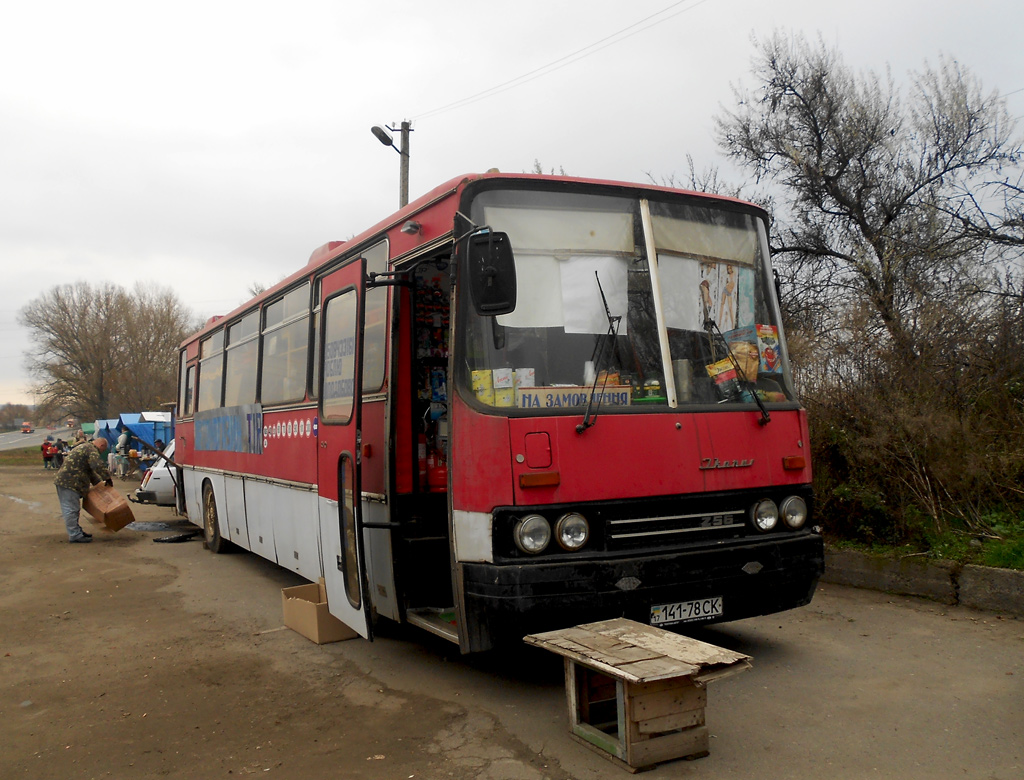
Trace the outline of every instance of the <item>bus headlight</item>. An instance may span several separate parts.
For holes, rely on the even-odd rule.
[[[786,525],[794,529],[798,529],[804,526],[808,516],[808,512],[806,502],[800,496],[790,496],[783,501],[780,508],[780,512]]]
[[[765,532],[773,530],[777,525],[779,518],[779,512],[775,502],[769,499],[763,499],[753,506],[751,510],[751,520],[755,528],[760,531]]]
[[[542,552],[549,545],[551,538],[551,527],[547,520],[542,516],[535,514],[523,516],[517,523],[513,532],[514,541],[517,547],[524,553],[535,554]]]
[[[555,537],[559,545],[567,551],[576,551],[583,547],[589,539],[589,524],[583,516],[577,513],[567,513],[558,520],[555,527]]]

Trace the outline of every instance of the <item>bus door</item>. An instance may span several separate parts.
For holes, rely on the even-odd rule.
[[[330,612],[363,637],[372,639],[361,516],[361,413],[360,393],[362,374],[366,260],[362,257],[322,279],[322,309],[319,360],[320,400],[317,434],[320,538],[324,573]]]

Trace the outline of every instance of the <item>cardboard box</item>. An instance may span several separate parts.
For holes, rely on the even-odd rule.
[[[118,493],[115,488],[106,486],[103,482],[93,486],[83,499],[83,508],[92,518],[94,523],[105,526],[109,531],[115,532],[133,522],[135,518],[126,498]]]
[[[355,638],[358,634],[335,617],[328,610],[327,596],[324,579],[320,578],[319,583],[296,586],[282,589],[282,600],[285,625],[318,644],[324,644]]]

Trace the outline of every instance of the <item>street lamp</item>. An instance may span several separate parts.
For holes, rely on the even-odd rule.
[[[411,122],[407,120],[401,123],[399,128],[376,125],[371,128],[372,133],[383,145],[393,147],[400,156],[400,208],[404,208],[408,203],[409,169],[409,137],[411,130]],[[395,148],[392,132],[400,132],[400,148]]]

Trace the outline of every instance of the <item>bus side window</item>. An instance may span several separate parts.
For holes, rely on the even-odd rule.
[[[200,343],[199,381],[197,411],[219,408],[222,402],[224,363],[224,330],[215,333]]]
[[[325,421],[347,424],[351,420],[354,403],[356,364],[356,346],[358,319],[358,296],[353,290],[327,301],[325,315],[322,378],[323,388],[321,402],[322,416]]]
[[[191,416],[194,411],[194,397],[196,374],[196,365],[188,366],[186,377],[184,391],[183,416]]]
[[[224,405],[228,407],[254,403],[256,399],[258,357],[259,311],[254,311],[228,327],[228,343],[226,347],[226,369]]]
[[[352,607],[358,609],[361,604],[361,599],[356,542],[354,494],[354,476],[351,459],[347,453],[342,455],[339,467],[339,511],[340,535],[342,546],[342,553],[339,563],[339,568],[344,574],[345,589],[346,595]]]
[[[260,399],[264,406],[302,400],[305,395],[309,354],[309,295],[310,285],[307,283],[290,291],[282,298],[264,307],[263,338],[262,353],[263,357]]]
[[[389,288],[385,286],[366,290],[365,296],[364,354],[363,363],[362,393],[374,393],[380,390],[384,384],[386,373],[386,347],[388,334],[387,319],[387,309]],[[381,241],[362,254],[366,259],[367,273],[382,273],[388,271],[388,241]]]
[[[193,413],[196,366],[187,364],[187,351],[182,349],[180,359],[179,380],[178,417],[190,417]]]

